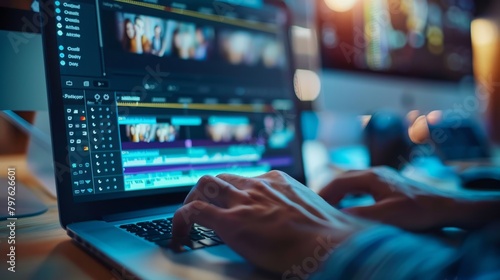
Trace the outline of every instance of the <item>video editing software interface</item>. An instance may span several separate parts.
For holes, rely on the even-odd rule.
[[[296,159],[300,149],[292,116],[295,108],[292,78],[286,48],[286,16],[278,8],[265,5],[260,0],[238,1],[238,7],[231,2],[209,1],[162,1],[102,0],[88,1],[56,1],[58,48],[73,194],[76,201],[98,200],[149,194],[191,187],[204,175],[215,175],[229,172],[244,176],[258,176],[272,169],[279,169],[293,174],[297,172]]]

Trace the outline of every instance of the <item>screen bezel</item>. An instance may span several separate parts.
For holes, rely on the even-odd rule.
[[[51,126],[52,142],[60,222],[63,228],[72,223],[93,220],[100,220],[102,217],[120,213],[155,208],[182,203],[192,185],[181,189],[163,189],[153,195],[143,195],[134,197],[86,202],[76,202],[72,194],[71,179],[69,169],[69,154],[67,149],[60,149],[67,146],[66,128],[64,115],[61,80],[57,47],[56,24],[55,17],[49,16],[47,22],[43,27],[42,37],[43,39],[45,66],[50,71],[46,71],[49,112]],[[295,69],[291,44],[291,35],[292,15],[285,3],[279,0],[263,0],[264,4],[274,6],[283,11],[286,16],[286,50],[289,62],[290,80],[290,92],[294,93],[293,82],[293,77]],[[300,101],[293,96],[289,96],[295,103],[296,123],[296,140],[299,147],[302,143],[300,113]],[[297,174],[293,174],[295,179],[305,184],[305,176],[302,155],[299,151],[295,155]],[[43,0],[40,4],[44,6],[42,11],[54,11],[54,0]]]

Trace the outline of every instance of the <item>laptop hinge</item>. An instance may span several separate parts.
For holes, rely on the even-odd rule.
[[[135,211],[119,213],[117,214],[106,215],[102,217],[102,220],[109,222],[124,220],[129,219],[133,219],[143,217],[159,215],[171,213],[175,212],[181,205],[182,204],[176,204],[178,205],[173,205],[162,207]]]

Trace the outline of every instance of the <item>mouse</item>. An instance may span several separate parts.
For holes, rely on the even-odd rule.
[[[462,182],[463,187],[467,189],[476,190],[500,190],[500,167],[473,167],[465,170],[458,174]]]

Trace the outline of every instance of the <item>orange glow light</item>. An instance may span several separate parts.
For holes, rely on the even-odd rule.
[[[326,5],[332,10],[336,12],[345,12],[351,10],[354,6],[356,4],[357,0],[324,0]]]

